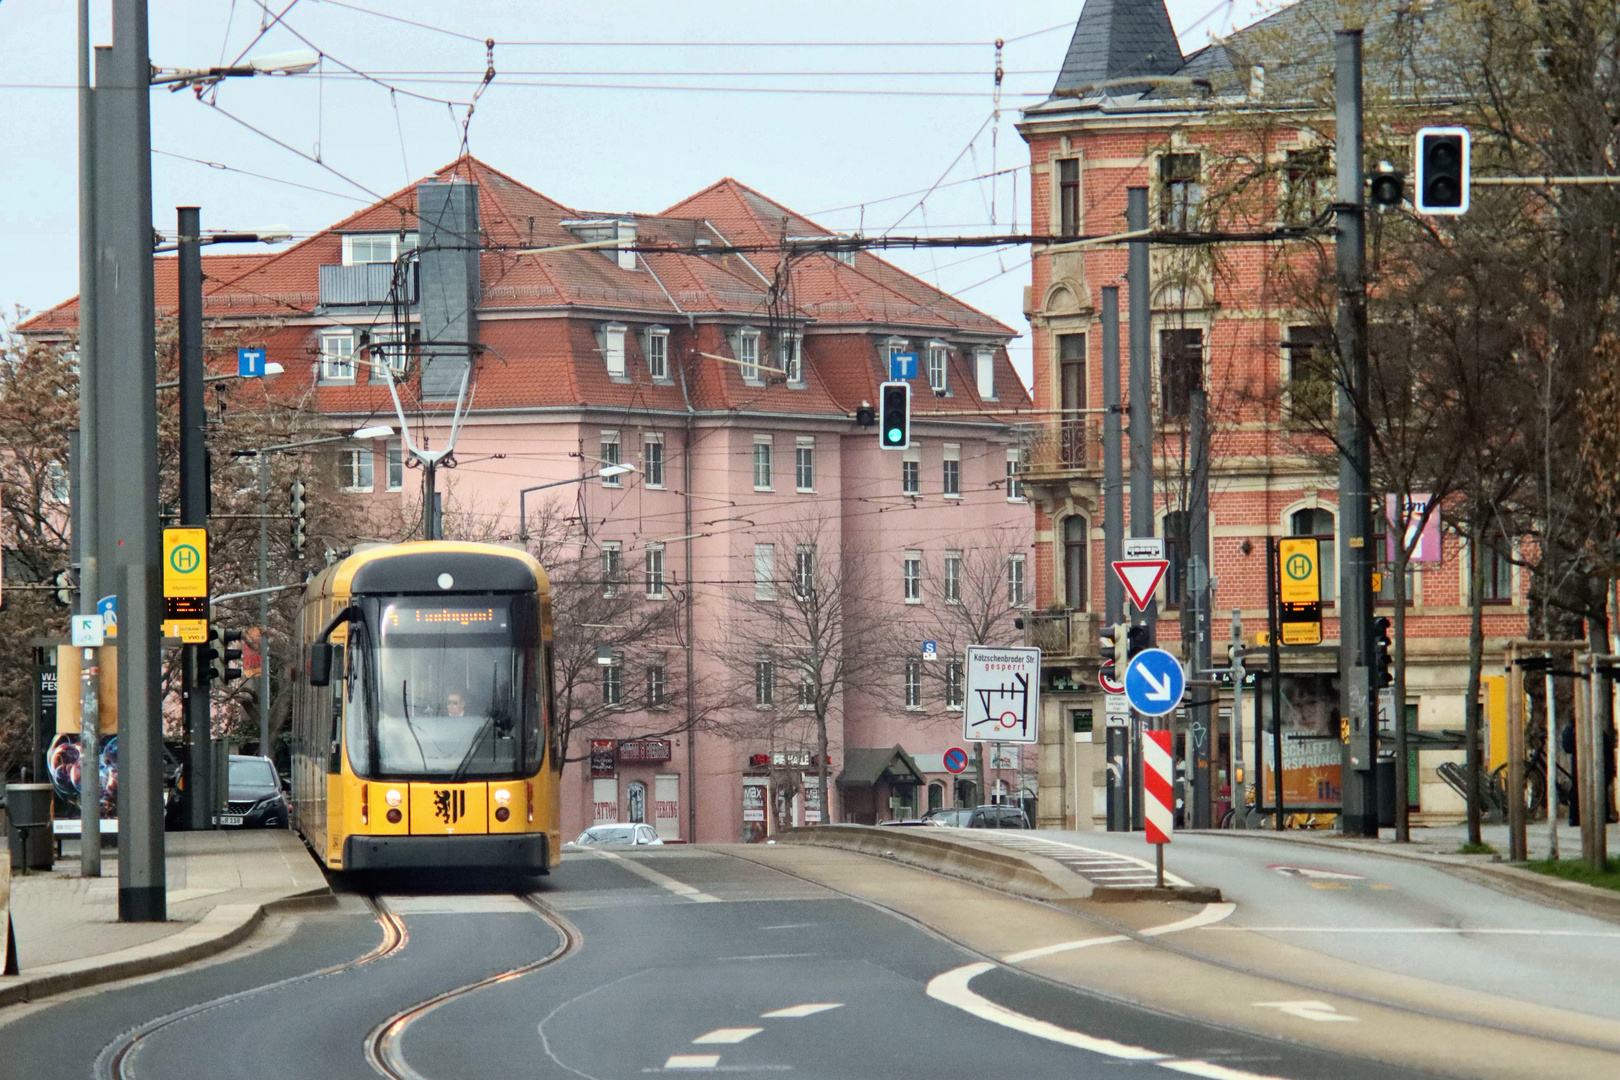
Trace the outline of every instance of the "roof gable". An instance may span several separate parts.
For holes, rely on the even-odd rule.
[[[1183,64],[1183,55],[1163,0],[1085,0],[1062,68],[1053,92],[1072,91],[1103,81],[1141,75],[1174,74]]]

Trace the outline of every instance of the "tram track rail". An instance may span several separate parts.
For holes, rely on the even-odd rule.
[[[96,1058],[93,1075],[98,1080],[136,1080],[135,1064],[140,1049],[152,1036],[178,1023],[272,991],[333,976],[399,954],[409,942],[409,933],[402,919],[374,897],[366,896],[365,901],[372,910],[383,931],[382,941],[374,948],[354,959],[197,1003],[153,1019],[125,1032],[104,1047]]]

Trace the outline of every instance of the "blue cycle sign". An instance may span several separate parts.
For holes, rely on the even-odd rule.
[[[1173,711],[1181,701],[1185,691],[1185,676],[1179,660],[1165,650],[1155,648],[1142,651],[1131,659],[1125,674],[1125,691],[1132,707],[1146,716],[1161,716]]]

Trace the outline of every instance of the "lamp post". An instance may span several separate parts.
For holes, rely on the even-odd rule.
[[[273,454],[343,442],[371,440],[393,437],[394,429],[387,425],[375,425],[359,429],[349,434],[310,439],[238,452],[240,457],[255,456],[258,464],[259,510],[258,571],[257,580],[259,599],[259,650],[260,662],[259,743],[261,756],[273,757],[269,743],[269,711],[271,696],[270,667],[268,661],[269,590],[267,586],[268,568],[268,506],[269,484],[268,456]]]
[[[520,490],[520,517],[519,540],[525,543],[529,540],[526,510],[526,496],[532,492],[585,482],[592,479],[606,479],[633,473],[640,471],[633,465],[618,463],[604,465],[597,473],[534,486]]]

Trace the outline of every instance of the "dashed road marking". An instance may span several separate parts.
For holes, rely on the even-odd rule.
[[[1301,1019],[1319,1022],[1356,1022],[1359,1018],[1339,1013],[1332,1004],[1315,1000],[1301,1000],[1263,1003],[1254,1003],[1255,1007],[1266,1008],[1274,1008],[1288,1015]]]
[[[1154,863],[1119,853],[1021,833],[996,830],[973,830],[970,839],[996,844],[1053,859],[1081,876],[1100,884],[1111,885],[1152,886],[1156,884],[1156,868]],[[1167,885],[1188,886],[1190,882],[1166,870],[1164,878]]]
[[[809,1003],[784,1008],[761,1014],[761,1018],[801,1018],[842,1007],[842,1003]]]
[[[611,860],[633,873],[646,879],[675,894],[695,902],[721,902],[717,897],[704,893],[693,886],[677,880],[641,864],[635,860],[626,858],[617,854],[603,851],[598,851],[593,853],[601,858]]]
[[[764,1028],[752,1027],[746,1028],[720,1028],[692,1040],[694,1044],[737,1044],[761,1032]]]
[[[669,1069],[702,1069],[713,1068],[718,1065],[721,1055],[672,1055],[666,1061],[664,1068]]]
[[[737,961],[750,961],[806,958],[818,956],[818,953],[792,953],[788,954],[764,954],[729,956],[716,958],[716,962]]]

